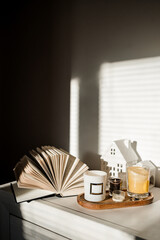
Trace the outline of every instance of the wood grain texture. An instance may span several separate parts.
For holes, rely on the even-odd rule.
[[[77,196],[77,200],[78,204],[86,208],[91,209],[97,210],[102,209],[122,208],[125,207],[133,207],[146,205],[152,203],[154,197],[152,193],[149,193],[149,196],[147,198],[139,200],[135,200],[133,201],[129,196],[128,198],[126,190],[125,192],[125,200],[122,202],[114,202],[112,199],[112,197],[110,197],[108,191],[106,191],[106,196],[105,200],[104,200],[100,202],[90,202],[84,199],[84,193]]]

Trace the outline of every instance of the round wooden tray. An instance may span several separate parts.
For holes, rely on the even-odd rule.
[[[145,199],[133,200],[129,197],[128,196],[126,190],[124,190],[125,192],[125,200],[122,202],[115,202],[111,199],[113,198],[109,196],[109,192],[107,190],[106,192],[106,196],[105,200],[104,200],[100,202],[91,202],[84,199],[84,193],[77,196],[77,200],[78,204],[86,208],[91,209],[99,210],[100,209],[106,209],[119,208],[128,207],[141,206],[146,205],[152,203],[153,199],[154,198],[152,193],[149,193],[149,196],[146,198]]]

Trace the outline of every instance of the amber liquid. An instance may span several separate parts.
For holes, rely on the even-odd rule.
[[[149,191],[149,171],[146,169],[142,167],[136,166],[131,166],[133,167],[128,167],[127,171],[128,175],[128,191],[132,193],[141,194],[148,193]]]

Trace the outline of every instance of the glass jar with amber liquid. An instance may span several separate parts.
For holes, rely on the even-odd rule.
[[[148,197],[149,193],[149,185],[150,171],[149,167],[145,166],[140,162],[138,164],[135,160],[134,162],[130,162],[126,164],[126,168],[127,186],[127,192],[128,196],[133,198],[137,198],[139,199]]]

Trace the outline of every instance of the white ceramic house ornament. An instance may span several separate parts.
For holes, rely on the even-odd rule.
[[[101,158],[101,165],[104,171],[108,169],[109,176],[117,177],[122,174],[119,173],[125,173],[126,171],[126,163],[130,161],[139,161],[139,157],[138,156],[134,150],[131,145],[131,141],[129,140],[124,139],[120,140],[117,140],[112,142],[112,143],[105,153]],[[106,165],[106,169],[105,169],[105,165]]]
[[[141,161],[141,165],[144,166],[148,166],[150,170],[150,183],[149,187],[151,188],[155,186],[156,171],[156,167],[155,166],[152,162],[153,161],[147,160],[143,161]]]

